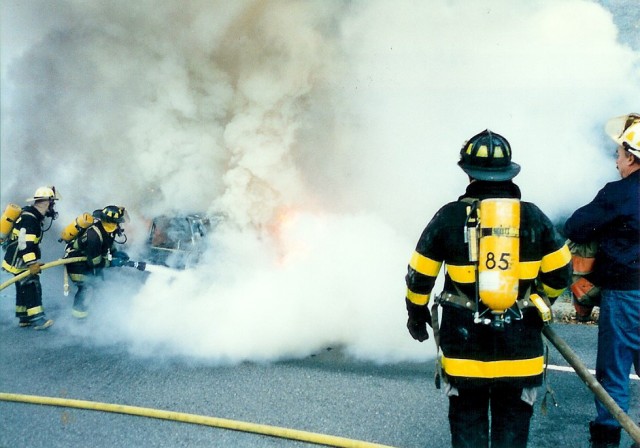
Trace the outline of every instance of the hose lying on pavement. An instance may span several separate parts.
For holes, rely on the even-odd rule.
[[[282,438],[335,447],[356,448],[392,448],[388,446],[362,441],[292,429],[199,415],[132,406],[61,398],[5,393],[0,393],[0,401],[7,401],[75,408],[133,415],[209,426]]]
[[[546,325],[542,331],[544,335],[556,348],[565,359],[574,369],[577,374],[585,383],[598,399],[607,409],[636,443],[640,443],[640,428],[633,421],[618,405],[589,371],[579,358],[562,338],[557,335],[550,326]]]
[[[86,261],[87,257],[73,257],[65,259],[60,259],[41,265],[41,270],[45,270],[53,267],[73,263],[82,261]],[[30,272],[27,270],[15,276],[11,279],[6,281],[0,285],[0,290],[2,290],[14,283],[19,281],[25,278],[30,275]]]

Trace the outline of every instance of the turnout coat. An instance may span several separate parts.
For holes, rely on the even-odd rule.
[[[533,387],[541,384],[544,364],[542,334],[543,322],[535,307],[530,306],[529,294],[536,293],[552,302],[565,290],[570,280],[570,252],[564,240],[555,229],[548,217],[534,204],[522,201],[520,207],[519,245],[518,300],[512,313],[514,318],[504,325],[504,330],[497,330],[490,325],[474,322],[475,311],[464,305],[465,300],[475,308],[477,266],[469,260],[468,244],[465,240],[465,226],[472,201],[490,198],[504,198],[521,199],[520,189],[511,181],[499,182],[473,181],[459,200],[445,205],[438,211],[421,235],[408,267],[406,303],[410,318],[425,322],[429,315],[427,308],[430,302],[434,285],[440,269],[444,264],[445,277],[443,295],[462,297],[462,301],[442,301],[442,320],[440,330],[440,346],[442,350],[442,366],[447,381],[457,388],[471,387],[499,382],[506,382],[516,387]],[[478,312],[487,309],[480,301]]]

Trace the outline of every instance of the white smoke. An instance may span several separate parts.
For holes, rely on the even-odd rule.
[[[342,346],[355,356],[378,360],[416,359],[433,353],[433,344],[416,344],[405,331],[403,272],[420,232],[437,208],[461,194],[467,179],[456,165],[461,142],[487,127],[506,136],[523,171],[516,179],[526,200],[534,201],[555,220],[590,200],[605,181],[616,179],[612,145],[603,137],[602,124],[610,117],[635,110],[640,93],[638,50],[622,43],[611,13],[595,2],[580,0],[540,0],[518,4],[502,1],[355,1],[106,1],[2,1],[2,203],[24,200],[39,184],[55,184],[64,196],[59,205],[63,225],[79,214],[114,203],[126,206],[133,218],[128,228],[132,252],[140,251],[149,218],[161,213],[200,211],[225,214],[226,222],[212,238],[212,249],[199,267],[170,276],[151,275],[139,291],[96,305],[90,339],[122,341],[138,353],[184,355],[231,362],[305,355],[328,345]],[[106,282],[106,291],[122,295],[122,284]]]

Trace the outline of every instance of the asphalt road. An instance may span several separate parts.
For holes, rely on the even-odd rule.
[[[187,359],[153,360],[134,357],[119,345],[91,346],[55,326],[44,333],[18,327],[10,311],[12,305],[4,293],[0,305],[0,392],[65,398],[152,408],[294,429],[399,447],[437,447],[449,445],[446,398],[433,385],[434,362],[379,365],[350,359],[338,348],[328,348],[308,358],[270,363],[244,363],[233,366],[217,366]],[[5,447],[179,447],[231,446],[236,447],[288,447],[317,445],[256,434],[185,423],[89,410],[0,401],[0,446]],[[547,375],[559,406],[550,406],[545,416],[541,409],[544,387],[540,393],[531,427],[530,447],[588,446],[587,423],[593,415],[593,396],[575,374],[551,370]],[[557,324],[553,327],[571,346],[589,368],[594,368],[597,327],[593,325]],[[633,381],[632,417],[637,421],[640,404],[640,385]],[[567,366],[564,360],[550,345],[550,364]],[[625,433],[621,447],[632,443]]]

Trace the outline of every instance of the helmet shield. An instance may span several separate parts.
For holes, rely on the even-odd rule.
[[[473,179],[498,182],[509,180],[516,176],[520,170],[519,165],[511,161],[512,153],[509,142],[502,136],[487,129],[484,131],[472,137],[464,144],[460,152],[460,158],[458,165]]]

